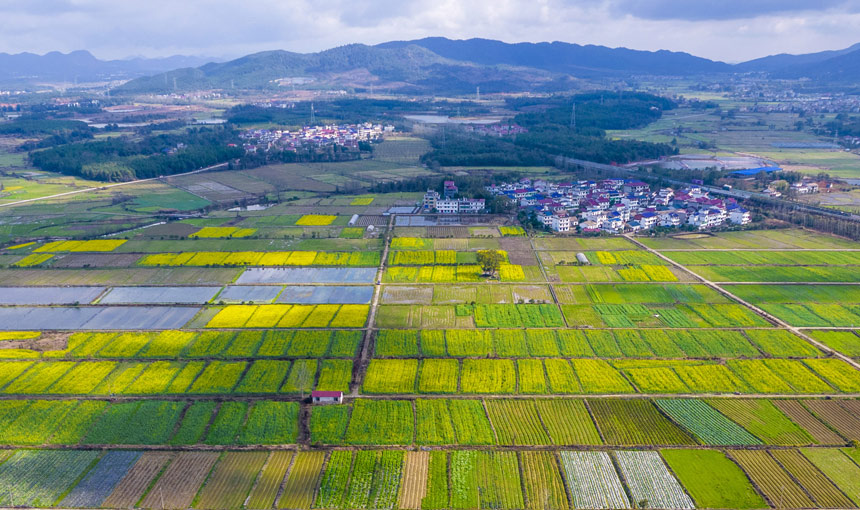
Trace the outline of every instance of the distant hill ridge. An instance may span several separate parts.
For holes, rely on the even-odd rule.
[[[639,75],[685,76],[757,72],[780,78],[807,78],[821,82],[860,82],[860,44],[839,50],[799,55],[779,54],[732,65],[684,53],[664,50],[647,51],[560,42],[510,43],[486,39],[453,40],[438,36],[410,41],[393,41],[375,45],[351,44],[315,53],[298,53],[281,50],[259,52],[226,62],[204,62],[202,58],[177,56],[160,59],[141,59],[100,61],[84,50],[63,54],[54,52],[41,56],[25,53],[14,55],[0,54],[0,81],[54,80],[133,79],[115,90],[119,93],[158,93],[205,89],[261,89],[287,86],[296,79],[324,88],[367,88],[374,85],[379,90],[421,93],[471,93],[478,87],[485,92],[566,90],[582,79],[624,78]]]

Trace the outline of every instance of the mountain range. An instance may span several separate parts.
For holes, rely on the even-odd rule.
[[[29,53],[9,54],[0,52],[0,83],[13,84],[31,84],[43,82],[59,82],[78,83],[130,79],[187,67],[197,67],[213,60],[206,57],[174,56],[162,58],[133,58],[122,60],[100,60],[87,51],[80,50],[65,54],[58,52],[51,52],[44,55]]]
[[[61,80],[65,81],[130,80],[114,90],[118,93],[156,93],[208,89],[275,89],[282,87],[305,86],[362,90],[374,87],[378,90],[434,94],[447,93],[473,93],[478,86],[482,92],[549,91],[571,89],[581,80],[621,80],[641,75],[690,77],[755,73],[785,79],[807,78],[816,83],[848,83],[860,81],[860,44],[839,50],[798,55],[778,54],[737,64],[715,61],[681,52],[636,50],[559,42],[511,43],[485,39],[454,40],[439,37],[406,41],[392,41],[373,46],[352,44],[315,53],[297,53],[279,50],[256,53],[225,62],[204,62],[201,58],[176,56],[161,59],[99,60],[87,52],[12,55],[0,54],[0,82]]]

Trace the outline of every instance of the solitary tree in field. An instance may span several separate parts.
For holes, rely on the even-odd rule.
[[[495,277],[503,260],[501,252],[494,250],[481,250],[477,252],[477,261],[485,275],[489,275],[491,277]]]

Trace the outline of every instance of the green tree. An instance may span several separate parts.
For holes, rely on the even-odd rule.
[[[477,252],[477,261],[484,273],[491,277],[495,277],[503,260],[502,254],[497,250],[481,250]]]

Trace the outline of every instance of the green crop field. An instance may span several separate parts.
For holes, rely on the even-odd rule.
[[[860,371],[855,364],[860,355],[860,244],[804,230],[778,229],[634,237],[534,234],[503,215],[474,216],[462,225],[426,224],[415,216],[385,215],[390,206],[406,207],[422,197],[419,193],[369,193],[367,184],[436,173],[411,166],[428,146],[421,140],[385,140],[373,160],[345,163],[293,164],[179,177],[150,187],[129,185],[128,199],[106,190],[13,207],[15,221],[0,224],[0,503],[12,507],[159,508],[163,496],[165,508],[475,510],[663,507],[708,508],[856,507],[860,457],[851,441],[860,440]],[[505,258],[496,275],[483,274],[476,252],[499,249]],[[159,209],[206,210],[192,218],[153,225]],[[264,193],[266,208],[224,210]],[[576,265],[577,253],[584,253],[591,264]],[[293,179],[303,191],[283,191]]]

